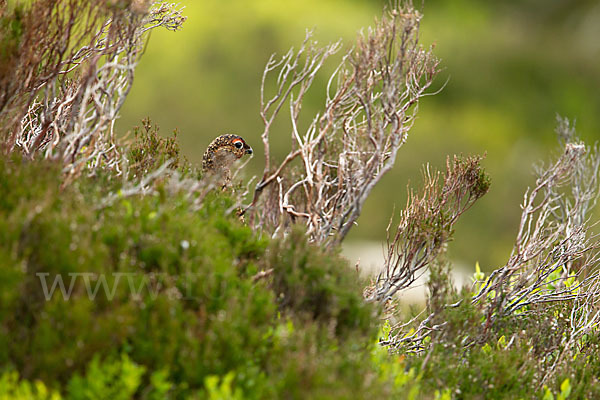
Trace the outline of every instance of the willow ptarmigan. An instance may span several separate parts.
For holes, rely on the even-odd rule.
[[[224,188],[231,184],[231,179],[230,168],[232,164],[246,154],[253,154],[252,148],[246,143],[242,137],[232,134],[227,134],[216,137],[209,145],[204,154],[202,164],[203,174],[213,176],[215,180]]]

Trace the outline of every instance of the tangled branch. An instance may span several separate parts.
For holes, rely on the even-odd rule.
[[[597,268],[600,258],[599,235],[592,232],[591,227],[596,223],[590,219],[590,212],[595,206],[599,194],[600,148],[586,145],[575,137],[575,132],[566,120],[560,118],[557,131],[563,149],[556,161],[537,170],[538,178],[534,187],[525,193],[522,205],[522,212],[514,247],[507,263],[491,273],[489,277],[475,282],[475,294],[471,296],[472,305],[481,311],[481,316],[469,330],[459,328],[460,342],[465,349],[485,339],[508,318],[535,320],[548,318],[547,309],[551,304],[562,305],[561,318],[568,322],[553,324],[553,335],[560,341],[550,350],[542,350],[540,356],[540,384],[546,382],[568,358],[584,347],[586,335],[597,331],[600,323],[600,274]],[[399,274],[384,274],[383,284],[369,289],[371,298],[385,300],[376,289],[391,287],[392,294],[396,285],[402,289],[414,281],[414,274],[429,258],[445,237],[436,231],[422,229],[432,218],[444,221],[446,217],[439,217],[436,210],[428,214],[424,210],[432,208],[425,200],[441,196],[430,190],[429,195],[417,198],[424,204],[421,208],[409,206],[404,212],[401,225],[406,236],[402,243],[419,242],[422,232],[428,233],[431,240],[422,242],[420,247],[403,244],[401,253],[414,254],[416,256],[400,258],[399,268],[390,271],[407,271]],[[388,336],[382,340],[382,344],[393,349],[402,349],[408,352],[422,352],[431,338],[444,343],[447,323],[444,311],[460,305],[461,301],[454,304],[440,304],[431,292],[429,306],[425,318],[420,317],[405,323],[399,323],[392,327]],[[422,211],[410,214],[406,211],[414,209]],[[440,283],[430,282],[430,290]],[[389,275],[399,277],[390,282]],[[447,301],[453,296],[440,296]],[[442,211],[441,215],[455,215]]]
[[[307,129],[302,130],[299,123],[302,102],[316,75],[328,58],[339,50],[339,43],[318,49],[308,34],[298,52],[291,51],[278,60],[272,57],[265,68],[261,90],[261,114],[265,127],[262,137],[265,149],[265,168],[261,179],[256,186],[251,204],[246,210],[250,215],[249,222],[255,227],[273,234],[286,230],[294,223],[306,224],[310,240],[330,246],[340,243],[358,218],[366,198],[377,183],[393,166],[399,148],[403,145],[414,122],[419,99],[425,95],[438,71],[438,61],[432,54],[431,49],[424,49],[419,45],[418,34],[421,15],[409,5],[397,5],[364,34],[359,37],[355,48],[347,53],[329,80],[324,110],[313,118]],[[289,104],[291,149],[281,163],[275,163],[270,152],[270,136],[273,126],[285,104]],[[270,97],[266,94],[270,75],[277,75],[275,93]]]
[[[451,237],[453,226],[460,216],[488,191],[490,183],[489,178],[480,167],[481,157],[460,158],[455,156],[452,161],[447,159],[446,172],[440,185],[440,173],[431,173],[429,167],[424,168],[424,186],[421,193],[410,192],[406,207],[400,214],[400,220],[393,239],[390,239],[391,220],[387,230],[387,249],[384,260],[384,266],[373,287],[367,289],[367,300],[385,302],[391,299],[397,292],[407,288],[425,272],[427,266],[437,257]]]
[[[10,59],[0,78],[0,123],[9,130],[2,133],[2,148],[6,153],[18,149],[30,158],[40,153],[49,158],[62,159],[67,173],[74,174],[86,166],[92,170],[101,165],[119,170],[120,155],[114,140],[114,123],[133,82],[134,71],[141,56],[150,30],[159,27],[175,30],[179,28],[185,19],[175,4],[158,2],[150,6],[145,0],[133,0],[125,4],[96,0],[91,1],[71,0],[48,1],[39,0],[26,7],[15,8],[13,18],[20,29],[15,33],[19,51],[9,55]]]
[[[558,131],[564,142],[564,151],[556,162],[545,168],[539,168],[535,188],[525,193],[521,218],[514,247],[507,264],[493,272],[487,280],[481,283],[481,288],[474,298],[475,302],[488,298],[488,317],[490,322],[499,317],[521,312],[531,305],[550,302],[570,300],[581,303],[580,295],[586,297],[582,304],[589,304],[591,299],[597,300],[600,293],[597,289],[598,274],[593,268],[598,262],[598,236],[591,234],[588,214],[595,204],[598,194],[598,175],[600,167],[600,154],[597,147],[591,148],[576,140],[567,122],[560,119]]]

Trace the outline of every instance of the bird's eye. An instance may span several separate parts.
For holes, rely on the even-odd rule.
[[[243,143],[240,141],[236,141],[234,144],[236,148],[241,149],[243,147]]]

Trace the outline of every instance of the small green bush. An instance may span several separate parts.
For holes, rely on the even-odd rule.
[[[39,381],[32,383],[26,380],[19,380],[19,376],[17,372],[13,371],[9,371],[0,375],[0,399],[5,400],[61,400],[61,396],[58,392],[49,390],[43,382]]]
[[[407,357],[407,366],[418,371],[423,392],[432,393],[444,387],[454,398],[467,399],[491,398],[496,399],[525,399],[532,398],[547,399],[586,398],[591,399],[600,397],[599,365],[598,355],[600,351],[598,331],[588,335],[586,341],[579,346],[579,351],[572,360],[558,364],[558,369],[544,381],[544,377],[551,371],[565,342],[563,326],[569,326],[569,302],[531,306],[524,315],[505,317],[489,323],[481,306],[472,303],[473,292],[465,288],[461,293],[445,292],[441,298],[433,299],[434,304],[454,304],[454,306],[439,307],[434,318],[439,327],[432,335],[426,351]],[[443,283],[430,283],[430,287],[441,287]],[[445,275],[432,275],[434,281]]]
[[[272,284],[279,308],[285,310],[290,310],[297,314],[301,313],[313,320],[317,320],[330,327],[336,335],[345,335],[358,332],[371,336],[377,329],[377,325],[373,323],[374,308],[355,295],[361,292],[363,286],[357,274],[340,272],[348,269],[347,262],[318,247],[308,245],[302,230],[296,228],[286,240],[275,240],[269,248],[266,265],[274,269]]]
[[[140,385],[140,381],[145,371],[145,368],[137,365],[130,360],[128,356],[123,355],[121,359],[114,362],[105,362],[101,365],[97,356],[92,361],[89,366],[85,377],[75,375],[70,381],[68,385],[69,398],[75,400],[97,400],[109,398],[116,400],[126,400],[132,397]]]
[[[179,171],[183,175],[193,175],[198,178],[200,174],[196,171],[186,158],[180,155],[179,146],[177,139],[177,131],[174,131],[172,137],[165,138],[160,135],[158,126],[152,123],[150,119],[146,118],[142,122],[141,126],[133,128],[133,133],[134,137],[127,150],[127,157],[129,164],[129,172],[132,178],[140,178],[155,170],[168,161],[171,169]]]

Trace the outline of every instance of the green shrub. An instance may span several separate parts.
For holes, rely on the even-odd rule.
[[[359,332],[371,335],[377,330],[377,325],[373,324],[374,308],[357,295],[364,286],[356,273],[348,271],[347,262],[316,246],[309,246],[302,229],[296,229],[284,240],[273,241],[269,249],[265,264],[273,269],[272,287],[276,295],[279,308],[303,314],[311,319],[319,321],[333,329],[336,335],[342,335]]]
[[[89,366],[85,377],[75,375],[70,381],[68,385],[69,398],[73,400],[97,400],[110,398],[116,400],[126,400],[132,397],[140,385],[141,378],[146,369],[137,365],[130,360],[128,356],[123,355],[121,359],[113,362],[108,362],[100,363],[98,356],[93,359]]]
[[[567,352],[562,354],[566,342],[565,329],[569,327],[572,305],[567,302],[532,305],[522,315],[505,317],[489,322],[481,306],[471,303],[473,293],[465,288],[461,293],[446,293],[438,299],[433,299],[433,304],[454,304],[454,306],[439,307],[433,321],[437,325],[424,352],[407,357],[407,367],[417,370],[424,393],[433,393],[443,387],[456,398],[467,399],[493,398],[500,399],[537,398],[541,399],[596,398],[600,395],[600,363],[598,357],[600,353],[600,342],[597,328],[580,344],[574,357]],[[558,357],[571,357],[567,362],[559,363]],[[430,288],[444,286],[438,282],[430,284]],[[434,281],[445,276],[433,274]]]
[[[179,146],[177,142],[177,131],[173,131],[173,137],[164,138],[160,136],[158,126],[152,123],[148,117],[142,121],[142,125],[133,129],[133,133],[134,137],[127,151],[127,157],[129,164],[131,178],[140,178],[155,170],[167,162],[170,162],[169,167],[174,170],[177,170],[184,175],[190,174],[199,177],[199,172],[195,171],[192,166],[186,158],[180,155]]]
[[[0,399],[5,400],[60,400],[61,396],[58,392],[49,390],[43,382],[39,381],[32,383],[25,380],[19,381],[19,376],[17,372],[13,371],[9,371],[0,375]]]
[[[257,235],[234,215],[226,215],[233,202],[224,193],[209,194],[199,211],[192,211],[186,195],[169,192],[156,183],[155,195],[120,197],[108,204],[104,200],[112,193],[118,193],[120,181],[100,172],[92,177],[81,177],[63,188],[60,167],[49,161],[0,158],[0,255],[0,278],[2,305],[0,312],[0,365],[16,369],[25,382],[38,381],[72,399],[92,399],[114,391],[124,398],[207,397],[225,393],[232,398],[332,398],[365,397],[370,393],[391,393],[393,377],[381,378],[371,355],[377,336],[377,313],[374,307],[363,302],[357,276],[340,257],[308,244],[300,230],[284,239],[272,241]],[[274,271],[264,279],[254,279],[262,270]]]

